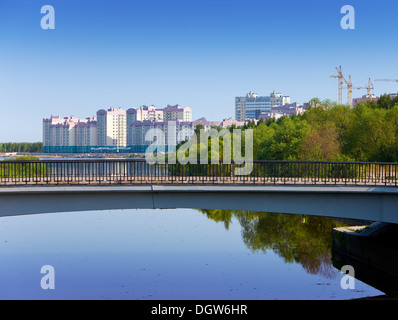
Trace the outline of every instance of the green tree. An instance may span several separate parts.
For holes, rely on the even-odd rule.
[[[310,127],[306,121],[298,118],[294,120],[287,117],[285,117],[280,125],[274,124],[270,126],[274,131],[272,137],[268,136],[260,145],[257,158],[266,160],[298,160],[301,145],[305,137],[310,131]]]

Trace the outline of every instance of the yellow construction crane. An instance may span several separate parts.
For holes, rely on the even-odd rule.
[[[349,75],[349,79],[348,83],[347,81],[343,76],[343,80],[346,82],[347,86],[347,104],[350,106],[352,106],[352,87],[353,87],[351,79],[351,75]]]
[[[367,94],[366,97],[370,97],[371,95],[371,90],[375,90],[374,89],[373,83],[372,83],[370,78],[369,77],[368,84],[366,87],[352,87],[352,89],[356,89],[358,90],[365,89],[367,90]]]
[[[338,104],[341,105],[342,103],[342,92],[343,78],[341,65],[338,69],[336,66],[336,69],[338,73],[338,75],[333,75],[329,77],[333,78],[337,78],[338,80]]]
[[[347,101],[348,105],[352,106],[352,98],[351,100],[352,92],[352,86],[351,75],[349,76],[349,80],[347,81],[343,75],[342,73],[342,69],[341,65],[338,69],[336,66],[336,69],[338,73],[338,75],[333,75],[329,77],[333,78],[337,78],[338,80],[338,104],[341,105],[342,103],[342,97],[343,83],[345,82],[347,86],[347,94],[348,92]]]

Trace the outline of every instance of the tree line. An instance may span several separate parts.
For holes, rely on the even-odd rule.
[[[19,143],[7,142],[9,143],[0,143],[0,152],[26,152],[33,153],[40,152],[40,154],[43,150],[43,143],[41,142],[29,143],[25,142]]]
[[[311,106],[304,114],[286,116],[276,120],[272,118],[267,120],[260,119],[257,123],[250,121],[241,129],[253,129],[253,140],[254,160],[261,160],[346,161],[381,162],[398,162],[398,97],[393,99],[388,95],[382,95],[378,101],[364,101],[353,107],[338,104],[329,100],[321,101],[315,98],[310,101]],[[231,127],[231,131],[235,128]]]
[[[320,101],[317,97],[309,101],[310,106],[303,114],[286,116],[276,119],[272,118],[267,120],[261,119],[257,122],[251,120],[241,127],[232,126],[228,128],[232,134],[234,129],[253,129],[253,160],[330,161],[394,162],[398,162],[398,97],[393,99],[388,95],[382,95],[378,101],[364,101],[353,107],[346,105],[340,105],[329,100]],[[210,148],[210,140],[207,146],[199,143],[200,130],[204,128],[198,124],[195,131],[197,138],[196,143],[198,152],[204,148]],[[223,138],[220,137],[219,159],[222,160],[222,150]],[[187,142],[183,141],[177,146],[177,150]],[[226,128],[214,127],[220,131]]]

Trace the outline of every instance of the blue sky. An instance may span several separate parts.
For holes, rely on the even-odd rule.
[[[291,96],[292,101],[303,103],[314,97],[337,100],[337,80],[328,77],[336,73],[335,68],[341,64],[346,77],[351,73],[354,86],[366,86],[368,78],[398,78],[397,40],[398,24],[396,17],[398,1],[346,0],[342,1],[286,0],[272,1],[260,0],[147,0],[143,1],[55,0],[0,0],[0,108],[2,115],[0,130],[0,141],[42,141],[42,118],[52,115],[85,117],[94,115],[98,109],[112,107],[129,108],[151,103],[161,108],[171,103],[192,107],[194,120],[202,116],[214,121],[234,116],[234,97],[244,95],[251,90],[265,96],[274,90]],[[342,6],[348,4],[355,8],[356,30],[343,30],[340,25]],[[55,30],[44,30],[40,28],[41,7],[48,4],[55,8]],[[374,82],[376,94],[398,91],[398,83]],[[367,92],[356,90],[353,96],[360,96]]]

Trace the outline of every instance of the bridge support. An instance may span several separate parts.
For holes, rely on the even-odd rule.
[[[398,297],[398,248],[397,244],[398,236],[398,224],[382,223],[378,222],[356,231],[348,227],[338,228],[333,230],[333,240],[332,249],[333,265],[340,270],[343,265],[350,265],[354,267],[356,278],[370,285],[387,294],[388,297]]]

